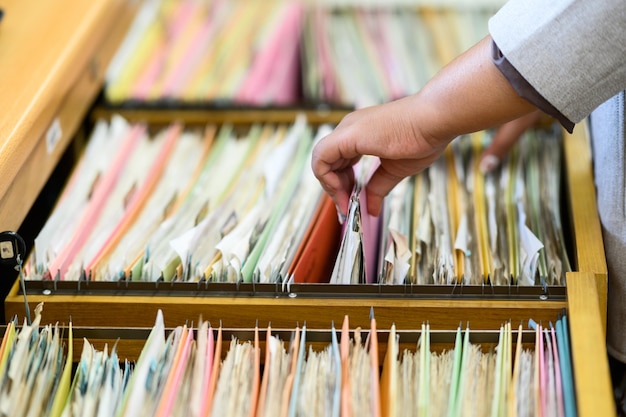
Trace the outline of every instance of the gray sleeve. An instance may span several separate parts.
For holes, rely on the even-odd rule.
[[[583,119],[600,104],[626,88],[626,5],[623,0],[509,0],[489,22],[489,30],[492,38],[508,61],[533,88],[567,119],[575,123]]]
[[[523,98],[545,113],[556,118],[569,133],[573,133],[574,123],[568,119],[557,109],[544,98],[537,91],[511,64],[498,47],[494,41],[492,41],[492,60],[496,66],[509,82],[515,91]]]

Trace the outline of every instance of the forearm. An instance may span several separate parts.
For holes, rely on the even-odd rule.
[[[422,90],[414,95],[389,103],[356,111],[345,118],[332,133],[318,143],[313,152],[312,167],[325,190],[332,196],[340,212],[346,213],[350,192],[354,183],[352,167],[362,155],[374,155],[380,158],[380,165],[367,184],[368,208],[372,214],[378,214],[384,197],[402,178],[419,172],[427,167],[437,159],[451,140],[460,135],[495,126],[536,110],[533,106],[518,95],[491,60],[491,38],[485,39],[455,60],[434,77]]]
[[[520,97],[493,63],[491,56],[491,38],[487,37],[443,69],[418,93],[414,97],[416,122],[424,135],[442,140],[450,140],[461,134],[478,131],[498,125],[533,111],[535,107]]]

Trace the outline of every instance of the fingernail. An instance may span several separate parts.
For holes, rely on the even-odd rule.
[[[494,169],[499,165],[500,165],[500,159],[497,157],[493,155],[487,155],[480,160],[479,168],[481,172],[481,173],[486,174],[490,172]]]
[[[343,225],[347,218],[347,216],[341,212],[341,211],[338,205],[336,205],[337,214],[338,216],[338,220],[340,225]]]

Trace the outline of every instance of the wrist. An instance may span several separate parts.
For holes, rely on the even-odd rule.
[[[434,92],[426,85],[421,91],[412,96],[412,102],[410,107],[413,111],[410,117],[412,124],[414,136],[421,138],[433,148],[439,148],[444,147],[459,134],[458,129],[446,106],[442,99],[441,95]]]
[[[521,116],[534,110],[536,108],[519,96],[491,59],[491,39],[487,37],[444,68],[424,86],[422,90],[415,95],[416,107],[422,115],[424,133],[433,138],[448,142],[457,136],[493,127]]]

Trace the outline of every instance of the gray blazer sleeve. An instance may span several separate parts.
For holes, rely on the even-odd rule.
[[[568,119],[576,123],[586,117],[600,104],[626,88],[626,3],[622,0],[509,0],[489,22],[489,30],[492,38],[507,59],[537,92]]]

